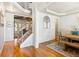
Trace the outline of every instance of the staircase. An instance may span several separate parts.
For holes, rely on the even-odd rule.
[[[30,28],[24,35],[17,40],[17,45],[20,49],[20,45],[32,34],[32,28]]]

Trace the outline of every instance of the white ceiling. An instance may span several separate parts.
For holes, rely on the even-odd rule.
[[[33,6],[39,7],[37,8],[40,9],[44,11],[48,9],[57,13],[70,13],[79,12],[79,2],[36,2],[38,3],[34,3]]]
[[[41,10],[41,11],[45,11],[45,12],[53,13],[58,15],[72,14],[72,13],[78,13],[79,12],[79,2],[32,2],[32,3],[29,3],[29,2],[22,2],[20,3],[18,2],[23,8],[29,9],[30,8],[31,9],[32,7],[37,7],[39,10]],[[12,7],[11,3],[9,7],[8,3],[5,4],[7,6],[7,9],[11,9]],[[17,12],[19,12],[19,9],[16,8],[14,9],[16,11],[17,10]],[[49,10],[49,11],[46,11]],[[24,6],[24,7],[23,7]],[[49,12],[50,11],[50,12]],[[23,13],[23,12],[22,12]]]
[[[10,12],[14,14],[27,16],[31,16],[30,12],[32,12],[30,10],[26,9],[25,9],[19,5],[19,4],[15,2],[16,3],[12,2],[14,3],[10,2],[6,2],[4,3],[5,9],[7,12]]]
[[[33,3],[29,2],[16,2],[25,9],[31,10],[30,6],[31,7],[30,5]]]
[[[58,2],[54,3],[53,3],[49,5],[48,9],[52,10],[59,13],[65,13],[76,10],[77,8],[79,11],[79,3],[77,3],[73,2],[75,3],[70,2],[72,3],[66,2],[62,2],[56,3]]]

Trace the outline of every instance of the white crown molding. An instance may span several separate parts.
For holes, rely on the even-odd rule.
[[[58,13],[49,9],[47,9],[46,12],[54,14],[58,16],[64,16],[74,14],[79,13],[79,10],[76,10],[65,13]]]
[[[5,10],[6,13],[10,13],[15,15],[27,17],[33,17],[31,15],[27,15],[18,13],[19,12],[14,12],[7,10]]]
[[[54,11],[47,9],[46,12],[47,12],[60,16],[66,15],[66,13],[58,13]]]

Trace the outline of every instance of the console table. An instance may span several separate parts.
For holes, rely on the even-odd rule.
[[[78,35],[74,35],[70,34],[72,35],[69,34],[67,35],[62,36],[67,39],[63,40],[61,40],[62,43],[66,45],[74,47],[79,49],[79,36]]]

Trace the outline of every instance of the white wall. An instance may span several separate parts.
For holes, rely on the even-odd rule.
[[[41,12],[36,9],[35,16],[36,16],[35,19],[35,47],[38,48],[39,47],[39,43],[45,42],[51,40],[53,40],[55,37],[55,20],[57,17],[53,15],[46,13]],[[43,18],[45,16],[49,16],[50,18],[50,27],[47,29],[45,29],[43,25],[44,25]]]
[[[74,26],[78,28],[79,31],[79,19],[77,14],[70,14],[72,15],[68,15],[60,17],[60,22],[61,30],[62,34],[71,34],[70,30],[71,31],[74,30],[73,27]]]
[[[14,38],[14,15],[10,13],[7,13],[6,11],[5,15],[4,28],[4,37],[5,41],[12,41]]]
[[[4,25],[3,27],[0,23],[0,52],[1,54],[4,44]],[[0,2],[0,8],[2,11],[1,10],[0,12],[2,12],[3,16],[4,16],[5,11],[4,6],[4,4]],[[1,15],[0,15],[0,19],[1,23],[5,24],[4,23],[3,20],[4,22],[4,17],[1,17]]]
[[[1,53],[4,43],[4,27],[2,26],[0,26],[0,51]]]
[[[33,33],[20,45],[20,48],[24,48],[29,46],[33,46],[34,45],[33,41],[34,37],[33,39]]]

